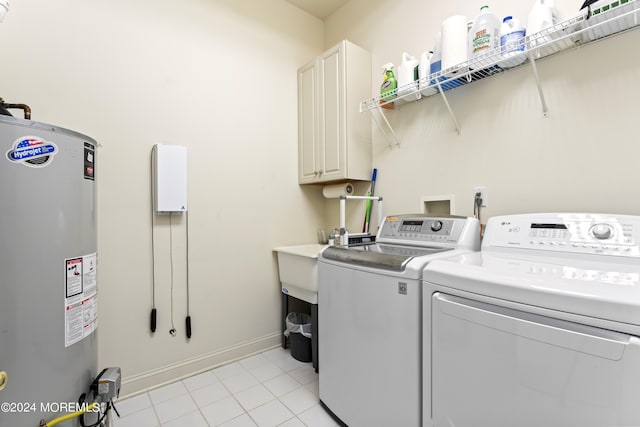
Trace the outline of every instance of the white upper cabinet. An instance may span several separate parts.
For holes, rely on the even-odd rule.
[[[359,104],[362,99],[370,95],[371,87],[371,56],[369,52],[345,40],[298,70],[299,170],[299,183],[320,183],[344,180],[370,180],[372,167],[371,128],[370,115],[360,113]]]

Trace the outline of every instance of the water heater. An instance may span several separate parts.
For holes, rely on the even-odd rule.
[[[38,426],[41,419],[48,419],[60,415],[61,404],[78,401],[79,396],[87,390],[97,373],[97,348],[98,260],[96,242],[96,142],[87,136],[54,126],[0,115],[0,195],[2,211],[0,218],[0,401],[5,405],[0,412],[0,426],[15,427]],[[75,427],[80,425],[77,419],[64,424]]]

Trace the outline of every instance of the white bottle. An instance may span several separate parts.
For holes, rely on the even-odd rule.
[[[527,23],[528,43],[529,48],[531,48],[551,40],[543,34],[537,34],[540,32],[554,25],[558,22],[558,14],[554,4],[554,0],[536,0],[529,14]]]
[[[468,60],[468,34],[467,17],[462,15],[455,15],[449,17],[442,22],[442,53],[442,69],[445,70],[450,68],[454,68],[454,72],[459,71],[458,65],[464,63]]]
[[[434,90],[438,90],[436,85],[437,85],[436,79],[434,78],[433,74],[442,72],[442,58],[441,54],[442,50],[442,37],[441,32],[437,32],[436,36],[433,54],[430,61],[430,71],[432,76],[431,83],[434,87]],[[441,88],[445,91],[461,85],[457,78],[452,80],[448,77],[441,75],[437,79],[440,83],[446,80],[450,80],[445,83],[441,83]]]
[[[10,5],[8,0],[0,0],[0,22],[2,22],[6,14],[9,10]]]
[[[499,35],[501,24],[497,16],[489,11],[489,7],[485,5],[481,7],[481,13],[477,16],[469,33],[469,59],[472,61],[478,57],[492,53],[496,54],[499,47]]]
[[[402,54],[402,60],[398,68],[398,98],[407,95],[404,99],[406,101],[414,101],[421,98],[421,95],[418,89],[419,70],[418,72],[419,61],[414,57],[405,52]]]
[[[513,67],[522,63],[527,59],[524,53],[525,49],[525,29],[517,18],[513,18],[512,16],[506,16],[503,20],[500,33],[500,40],[501,54],[504,59],[497,64],[501,67],[506,68]]]
[[[528,34],[532,35],[554,25],[558,22],[558,16],[556,8],[555,10],[554,0],[536,0],[529,14],[527,24],[527,30]]]
[[[437,32],[433,52],[433,53],[430,59],[430,72],[432,75],[441,71],[441,51],[442,47],[441,38],[441,32]],[[435,79],[431,79],[431,84],[436,84]]]
[[[422,52],[419,65],[419,84],[422,96],[429,96],[438,92],[434,87],[429,87],[431,84],[429,77],[431,73],[431,60],[434,54],[434,51]]]

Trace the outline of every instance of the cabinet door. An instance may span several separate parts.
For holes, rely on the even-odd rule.
[[[346,176],[346,157],[344,95],[345,97],[345,51],[343,43],[324,53],[320,58],[320,82],[319,86],[320,92],[320,129],[319,136],[321,141],[320,148],[320,179],[324,181],[342,178]]]
[[[315,61],[303,67],[298,70],[298,121],[299,127],[298,132],[299,176],[299,183],[305,183],[316,181],[320,172],[319,151],[318,112],[317,68]]]

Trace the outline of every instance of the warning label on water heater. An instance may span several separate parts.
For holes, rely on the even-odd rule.
[[[97,253],[65,260],[65,348],[80,341],[91,334],[97,327]]]

